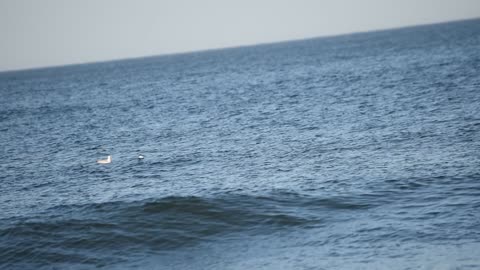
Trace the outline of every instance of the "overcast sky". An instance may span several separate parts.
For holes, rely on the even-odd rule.
[[[130,0],[0,0],[0,70],[9,70],[126,58],[270,42],[338,34],[480,17],[480,0]]]

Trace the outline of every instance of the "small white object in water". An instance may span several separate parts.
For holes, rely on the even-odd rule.
[[[111,163],[112,160],[111,155],[108,155],[107,159],[103,159],[97,160],[97,163],[100,164],[107,164]]]
[[[139,154],[138,157],[139,160],[143,160],[144,158],[145,157],[141,154]]]

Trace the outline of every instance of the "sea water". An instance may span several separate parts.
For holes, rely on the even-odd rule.
[[[229,49],[24,71],[0,73],[0,268],[5,269],[437,269],[480,269],[480,19],[459,22]],[[95,161],[112,154],[112,164],[102,165]]]

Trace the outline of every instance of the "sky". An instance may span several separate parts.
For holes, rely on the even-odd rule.
[[[480,0],[0,0],[0,71],[92,62],[211,49],[342,34],[474,18],[480,18]]]

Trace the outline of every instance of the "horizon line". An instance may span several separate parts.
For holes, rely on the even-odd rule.
[[[184,55],[198,53],[245,48],[259,46],[274,45],[283,43],[304,41],[327,38],[334,38],[352,35],[398,30],[419,27],[425,27],[445,24],[454,23],[458,23],[470,21],[480,20],[480,17],[472,17],[456,20],[442,21],[409,25],[387,28],[381,28],[362,31],[347,32],[329,35],[325,35],[291,39],[280,40],[256,43],[254,44],[240,44],[240,45],[221,47],[223,46],[194,50],[188,50],[175,52],[171,52],[149,55],[143,55],[121,58],[106,59],[95,61],[77,62],[64,64],[41,66],[35,66],[23,68],[19,68],[0,70],[0,76],[9,73],[24,72],[41,70],[54,69],[95,64],[99,64],[126,61],[132,61],[150,58],[169,56]]]

